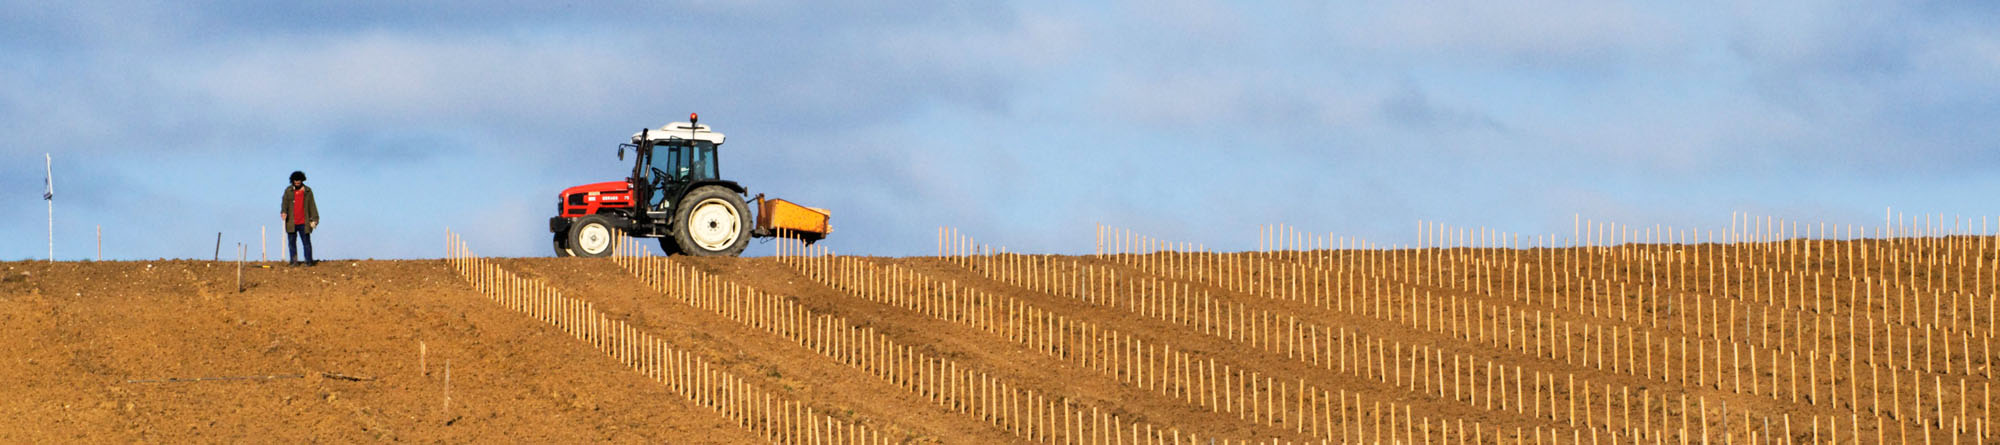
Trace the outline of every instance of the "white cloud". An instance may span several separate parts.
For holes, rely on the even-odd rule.
[[[994,25],[975,27],[944,25],[923,25],[875,30],[869,37],[851,42],[873,48],[856,48],[864,51],[872,49],[885,59],[902,66],[948,71],[976,72],[982,75],[1001,74],[1019,75],[1022,68],[1047,68],[1059,66],[1077,56],[1084,39],[1081,27],[1069,19],[1036,11],[1024,11],[1017,15]]]
[[[1927,38],[1927,44],[1916,50],[1912,58],[1913,79],[1923,81],[1922,86],[1932,92],[1924,99],[1935,100],[1960,100],[1983,97],[1990,99],[2000,92],[2000,31],[1986,26],[1973,29],[1961,29],[1950,32],[1933,31]]]
[[[618,99],[621,86],[639,84],[670,85],[679,79],[673,71],[635,73],[634,66],[651,66],[639,55],[613,53],[608,49],[625,45],[587,38],[566,41],[512,40],[497,36],[440,37],[375,32],[364,35],[271,40],[208,49],[211,55],[188,61],[169,74],[173,85],[218,101],[224,108],[259,115],[328,115],[373,122],[416,120],[475,121],[496,116],[528,115],[537,116],[593,110]]]
[[[1460,58],[1593,60],[1635,52],[1651,52],[1668,47],[1678,31],[1674,23],[1626,3],[1579,0],[1538,0],[1522,2],[1500,2],[1473,0],[1393,2],[1331,8],[1334,31],[1343,42],[1391,54],[1438,53]]]
[[[1500,130],[1505,126],[1493,117],[1477,112],[1460,108],[1452,104],[1442,103],[1431,95],[1413,85],[1406,85],[1403,89],[1385,98],[1381,106],[1381,112],[1385,122],[1424,132],[1439,132],[1470,129],[1479,130]]]
[[[1237,40],[1244,37],[1244,28],[1249,24],[1243,13],[1244,9],[1238,3],[1209,0],[1151,0],[1124,2],[1121,11],[1127,11],[1151,25],[1169,29],[1174,33],[1188,36],[1191,40]]]
[[[2000,38],[1989,37],[1981,39],[1974,45],[1978,55],[1982,56],[1988,70],[1995,73],[2000,73]]]
[[[1379,117],[1377,106],[1390,91],[1369,85],[1332,79],[1304,83],[1286,78],[1226,70],[1188,70],[1161,72],[1135,71],[1112,72],[1090,103],[1104,116],[1116,121],[1166,128],[1221,130],[1264,133],[1313,127],[1351,127],[1374,125]]]

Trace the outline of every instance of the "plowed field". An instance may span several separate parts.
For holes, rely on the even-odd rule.
[[[446,260],[329,262],[313,268],[248,269],[237,293],[233,264],[199,262],[7,263],[0,285],[0,344],[13,353],[0,366],[0,442],[306,440],[925,443],[1295,442],[1539,443],[1824,442],[1978,442],[1989,438],[1995,241],[1988,236],[1861,241],[1793,240],[1720,244],[1627,243],[1611,247],[1539,248],[1308,249],[1244,253],[1156,250],[1086,256],[994,255],[956,239],[942,256],[906,258],[846,257],[798,247],[771,258],[660,258],[627,244],[615,258],[514,259],[477,257],[458,243]]]
[[[14,262],[0,267],[0,350],[8,351],[0,369],[0,443],[386,441],[739,443],[756,440],[711,411],[693,406],[569,338],[484,301],[438,261],[331,261],[309,268],[246,269],[246,292],[236,293],[236,265],[198,261],[96,263]],[[136,381],[281,375],[268,379],[133,382]],[[445,406],[445,362],[450,361],[450,407]]]

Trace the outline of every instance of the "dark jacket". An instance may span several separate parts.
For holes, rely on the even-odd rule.
[[[312,189],[308,186],[301,185],[296,187],[288,186],[284,191],[281,204],[281,213],[284,217],[286,233],[290,233],[297,229],[301,229],[308,234],[312,231],[313,225],[320,221]],[[293,197],[297,188],[304,188],[304,207],[307,224],[301,228],[292,224]]]

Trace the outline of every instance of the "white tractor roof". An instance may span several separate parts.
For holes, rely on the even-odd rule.
[[[699,125],[686,122],[672,122],[657,129],[633,134],[632,141],[636,143],[648,137],[655,142],[663,142],[673,140],[692,140],[707,141],[719,145],[724,143],[725,135],[721,133],[713,132],[708,125]]]

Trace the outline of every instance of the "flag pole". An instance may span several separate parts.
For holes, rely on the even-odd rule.
[[[49,224],[49,242],[48,249],[50,262],[54,262],[53,251],[53,207],[52,158],[49,153],[45,153],[45,200],[48,204]]]

